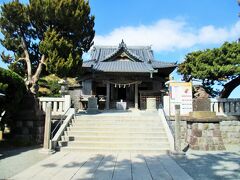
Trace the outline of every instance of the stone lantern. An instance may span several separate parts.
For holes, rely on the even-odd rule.
[[[62,96],[69,94],[68,93],[68,83],[66,79],[62,79],[57,82],[61,85],[60,91],[59,91]]]

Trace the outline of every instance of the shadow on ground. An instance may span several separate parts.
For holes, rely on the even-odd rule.
[[[0,148],[0,160],[2,160],[2,159],[18,155],[22,153],[36,149],[42,148],[41,147],[40,145],[36,145],[34,146],[22,147],[18,147],[4,148]]]
[[[189,174],[195,179],[198,180],[214,179],[218,180],[222,179],[226,180],[231,180],[240,179],[240,152],[193,152],[182,158],[173,157],[174,160]]]
[[[15,177],[16,179],[20,178],[31,179],[72,179],[85,180],[89,179],[120,180],[137,180],[144,179],[142,180],[162,179],[167,180],[178,179],[182,179],[186,180],[191,179],[172,159],[165,155],[157,155],[153,156],[139,155],[122,154],[102,155],[101,154],[97,155],[84,156],[77,153],[70,153],[60,157],[56,157],[48,162],[43,163],[37,168],[29,169],[29,171],[19,175],[20,176]]]
[[[26,171],[16,176],[16,179],[51,179],[72,179],[85,180],[89,179],[120,180],[141,180],[139,179],[148,180],[158,179],[167,180],[173,179],[176,180],[187,180],[192,178],[198,180],[206,180],[211,179],[215,180],[223,179],[230,180],[240,179],[240,152],[216,152],[212,153],[202,152],[193,152],[182,158],[173,157],[171,158],[166,155],[150,155],[124,154],[120,154],[100,155],[102,154],[87,155],[79,153],[66,153],[60,152],[39,163],[36,167],[31,167]]]

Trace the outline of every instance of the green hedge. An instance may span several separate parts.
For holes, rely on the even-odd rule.
[[[16,112],[25,93],[26,93],[26,89],[24,81],[20,76],[12,71],[1,68],[0,69],[0,92],[5,94],[5,96],[4,98],[0,98],[0,113],[4,111],[2,110],[6,110],[8,116],[10,116]]]

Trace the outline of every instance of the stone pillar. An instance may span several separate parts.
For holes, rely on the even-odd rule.
[[[107,82],[106,87],[106,109],[108,110],[110,106],[110,84],[111,83]]]
[[[135,84],[135,108],[138,109],[138,84]]]
[[[44,138],[43,149],[39,151],[42,153],[52,154],[54,151],[52,150],[51,139],[51,115],[52,107],[51,102],[48,102],[46,107],[45,116],[45,123],[44,134]]]
[[[165,112],[166,116],[170,116],[170,97],[168,96],[163,96],[163,108]]]
[[[180,152],[181,150],[181,139],[180,124],[180,105],[175,105],[175,148],[176,152]]]
[[[97,98],[95,97],[89,97],[88,100],[88,104],[87,113],[94,114],[99,112],[98,109]]]
[[[146,110],[149,111],[157,111],[156,104],[156,98],[147,98],[146,103]]]
[[[66,112],[71,106],[71,96],[69,95],[65,95],[64,98],[65,98],[64,105],[64,112]]]

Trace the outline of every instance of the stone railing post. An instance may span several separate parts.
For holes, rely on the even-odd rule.
[[[181,140],[180,125],[180,105],[175,105],[175,148],[176,152],[180,152],[181,150]]]
[[[44,137],[43,149],[39,152],[50,154],[54,152],[52,149],[51,141],[50,137],[51,139],[51,116],[52,106],[50,102],[48,102],[46,108],[45,120]]]
[[[64,112],[66,112],[71,106],[71,99],[70,95],[65,95],[64,98],[65,98],[64,103]]]

